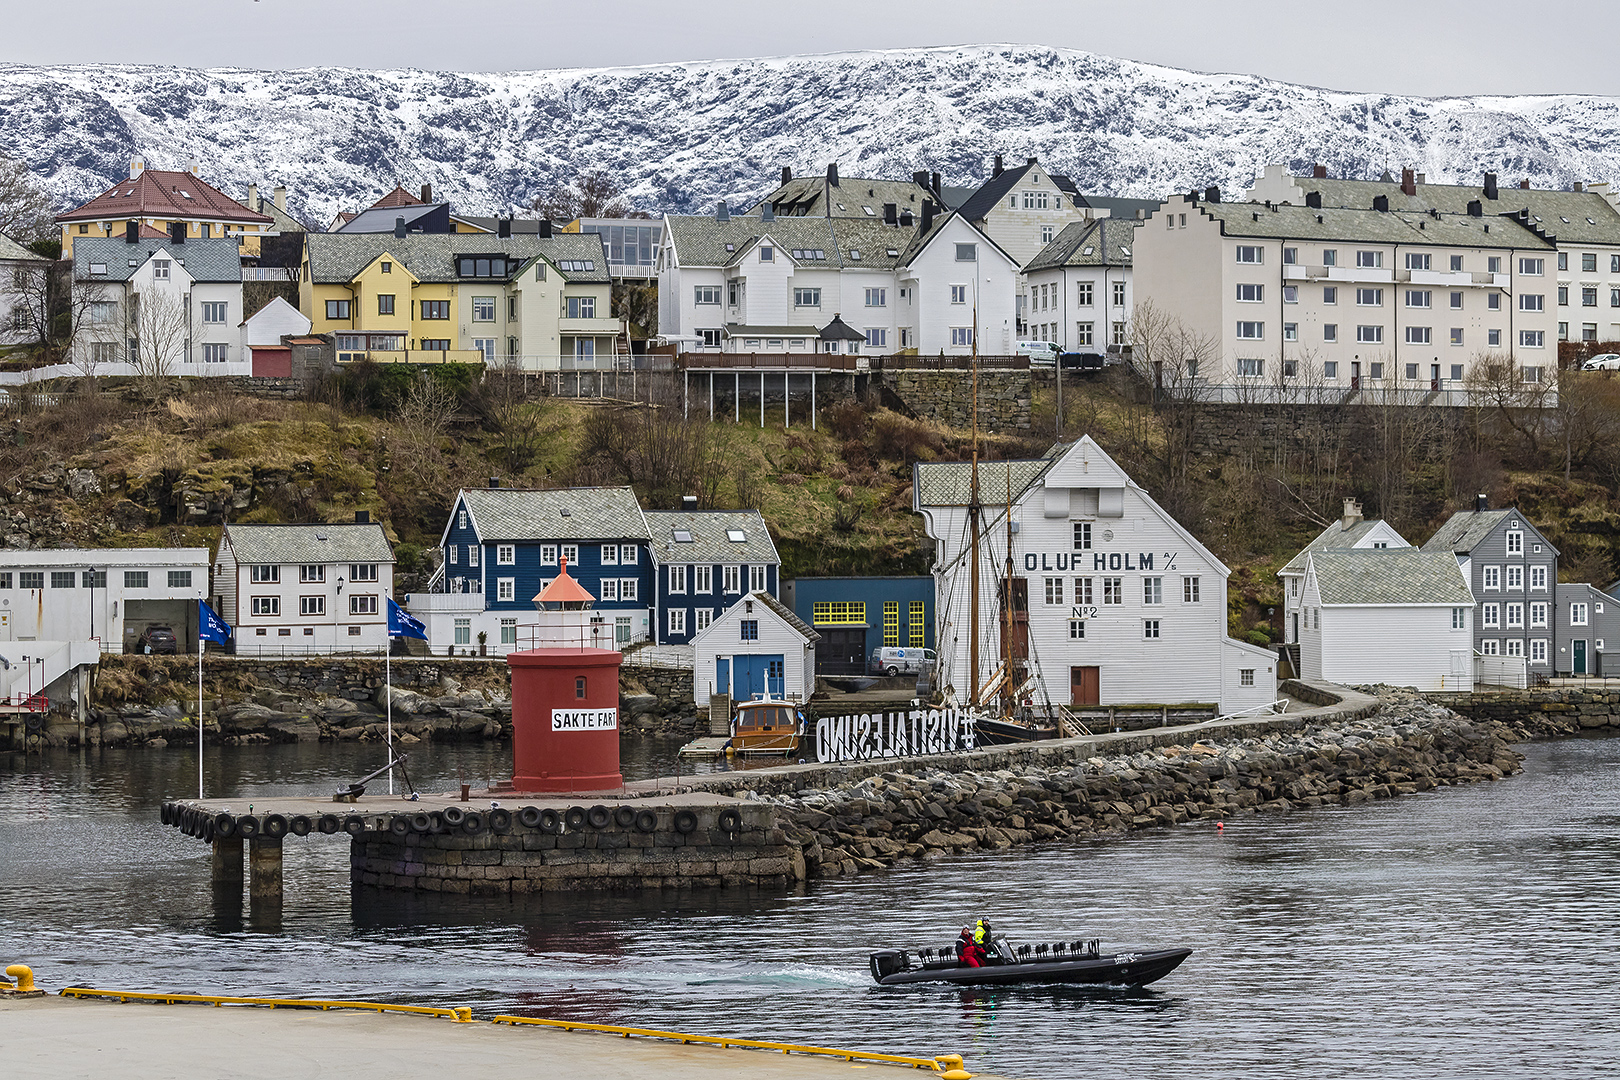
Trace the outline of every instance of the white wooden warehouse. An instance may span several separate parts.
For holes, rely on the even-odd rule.
[[[1015,653],[1026,651],[1031,684],[1022,692],[1038,709],[1050,705],[1213,704],[1224,714],[1261,706],[1276,698],[1275,660],[1268,651],[1228,637],[1226,591],[1228,568],[1163,509],[1088,436],[1033,461],[980,463],[979,472],[982,522],[978,625],[970,619],[969,591],[971,556],[969,509],[972,467],[968,462],[916,464],[913,502],[935,544],[936,643],[940,661],[939,685],[963,704],[994,682],[1003,645],[999,583],[1008,554],[1010,501],[1013,615],[1009,635]],[[976,634],[979,642],[977,680],[972,670],[971,643]]]
[[[1473,687],[1473,595],[1455,558],[1448,551],[1430,552],[1409,548],[1316,551],[1307,554],[1301,601],[1301,673],[1305,679],[1355,685],[1378,683],[1413,687],[1421,691],[1470,691]]]
[[[758,592],[744,597],[720,614],[691,640],[694,651],[694,701],[701,706],[707,705],[711,693],[729,694],[733,700],[748,700],[757,694],[785,695],[789,700],[807,701],[815,689],[814,646],[820,636],[785,605],[767,593]]]

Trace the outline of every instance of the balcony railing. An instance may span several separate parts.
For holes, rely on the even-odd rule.
[[[405,606],[412,614],[445,613],[452,612],[459,613],[480,612],[484,611],[484,596],[480,591],[471,593],[407,593]]]

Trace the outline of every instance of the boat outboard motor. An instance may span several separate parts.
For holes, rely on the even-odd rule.
[[[909,967],[906,954],[902,951],[888,950],[870,954],[869,962],[874,979],[880,982],[886,977],[905,970]]]

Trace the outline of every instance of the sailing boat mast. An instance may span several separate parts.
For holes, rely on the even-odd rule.
[[[969,640],[970,658],[970,688],[969,705],[976,708],[979,704],[980,679],[979,658],[979,604],[980,576],[979,558],[981,525],[981,513],[978,469],[979,447],[978,401],[979,375],[977,344],[977,306],[975,289],[974,312],[974,330],[971,341],[972,392],[971,396],[972,440],[969,514],[971,535]]]
[[[1006,503],[1005,507],[1006,533],[1006,555],[1002,589],[1004,595],[1002,628],[1004,673],[1002,685],[1002,704],[1001,715],[1005,718],[1011,716],[1013,709],[1013,635],[1014,601],[1012,584],[1014,568],[1012,551],[1011,486],[1010,459],[1006,464]]]

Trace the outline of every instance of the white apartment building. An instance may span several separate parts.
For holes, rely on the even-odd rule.
[[[960,356],[1012,352],[1018,263],[969,221],[925,202],[918,216],[887,203],[877,218],[776,217],[770,203],[762,204],[760,216],[668,216],[659,271],[660,334],[695,351],[813,353],[819,349],[873,355],[907,352]],[[835,317],[862,334],[862,341],[818,341],[818,335]]]
[[[1368,207],[1377,196],[1384,196],[1394,210],[1425,212],[1433,208],[1444,214],[1467,214],[1470,202],[1480,202],[1487,217],[1510,216],[1556,246],[1555,263],[1548,264],[1548,302],[1556,307],[1555,329],[1559,340],[1594,342],[1620,340],[1620,196],[1608,182],[1575,183],[1570,191],[1534,189],[1527,186],[1499,187],[1496,174],[1485,173],[1480,186],[1430,184],[1424,175],[1406,168],[1398,181],[1388,174],[1378,181],[1329,179],[1324,168],[1317,166],[1311,176],[1293,176],[1281,165],[1269,166],[1246,195],[1248,200],[1304,205],[1313,197],[1328,207]]]
[[[1223,203],[1214,191],[1171,198],[1137,233],[1133,361],[1159,383],[1200,400],[1259,401],[1286,399],[1462,404],[1470,399],[1470,380],[1487,372],[1550,400],[1557,369],[1557,253],[1551,240],[1516,217],[1492,217],[1473,199],[1462,214],[1396,210],[1385,195],[1358,209],[1271,203]],[[1149,302],[1155,318],[1142,318]]]
[[[166,626],[175,632],[180,652],[194,652],[197,634],[197,602],[208,597],[209,553],[206,548],[133,548],[123,549],[0,550],[0,641],[98,641],[102,652],[135,652],[137,642],[150,626]]]
[[[1129,345],[1130,314],[1133,297],[1132,262],[1138,221],[1105,219],[1076,221],[1068,225],[1024,267],[1025,297],[1023,316],[1026,326],[1024,339],[1056,343],[1065,352],[1104,352]]]
[[[1029,677],[1027,689],[1014,682],[1019,699],[1084,707],[1135,704],[1207,704],[1226,714],[1265,705],[1276,698],[1275,659],[1268,651],[1227,636],[1227,568],[1124,472],[1088,435],[1037,460],[986,463],[979,466],[980,544],[976,554],[970,544],[971,463],[920,463],[914,466],[914,506],[935,546],[937,684],[961,703],[996,686],[1007,650]],[[972,563],[979,558],[978,621],[972,617]],[[1004,619],[1003,590],[1010,588],[1012,619]],[[1008,586],[1001,583],[1009,557],[1014,568]]]
[[[236,239],[175,239],[138,235],[133,222],[124,238],[80,237],[73,249],[74,281],[84,307],[84,324],[73,341],[73,364],[79,371],[105,375],[248,375],[252,369],[241,341],[243,298],[240,252]]]
[[[387,600],[392,597],[392,548],[380,524],[370,522],[368,512],[360,511],[353,524],[226,525],[216,556],[214,585],[221,617],[234,628],[234,651],[239,655],[313,655],[347,652],[381,653],[387,646]]]

